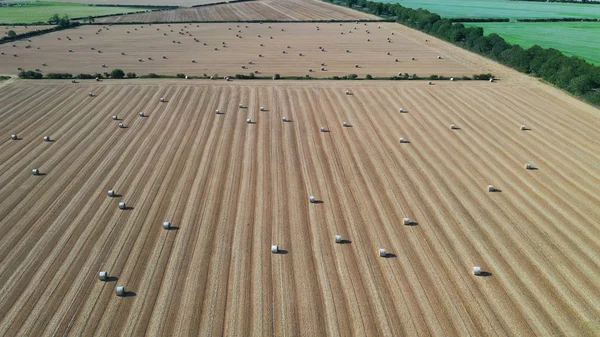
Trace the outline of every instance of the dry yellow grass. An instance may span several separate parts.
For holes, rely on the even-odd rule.
[[[188,75],[216,74],[223,75],[247,74],[257,71],[259,76],[271,76],[276,73],[286,76],[298,76],[325,77],[349,75],[391,77],[401,72],[423,76],[434,74],[449,76],[470,76],[476,73],[493,72],[494,67],[480,62],[466,62],[464,51],[442,43],[400,25],[389,23],[290,23],[268,24],[223,23],[215,24],[130,25],[122,26],[87,26],[33,38],[31,43],[26,41],[16,42],[16,48],[9,45],[0,46],[0,72],[17,74],[17,68],[33,70],[38,67],[42,72],[101,73],[118,68],[141,75],[151,73],[170,75],[181,73]],[[29,43],[33,48],[25,49]]]
[[[600,288],[596,272],[600,263],[600,179],[598,172],[600,112],[541,84],[530,83],[445,82],[431,87],[422,82],[232,82],[139,80],[78,83],[17,81],[0,89],[0,227],[4,233],[0,238],[0,335],[253,335],[262,336],[292,334],[319,336],[330,334],[381,335],[598,335]],[[135,296],[116,298],[114,286],[125,285]],[[95,277],[102,269],[119,279],[105,284]],[[271,255],[270,244],[279,244],[288,254]],[[473,277],[472,266],[480,265],[488,277]],[[116,113],[129,128],[121,130],[111,118]],[[395,258],[378,258],[377,249],[386,248]],[[337,233],[352,243],[337,245],[333,240]],[[162,221],[171,221],[178,230],[162,230]],[[121,212],[116,204],[125,200],[133,209]],[[123,195],[117,199],[107,198],[109,188]],[[308,204],[308,195],[315,195],[323,204]],[[503,190],[499,193],[486,192],[488,183]],[[410,217],[417,225],[403,226],[403,217]],[[31,176],[32,168],[39,168],[45,176]],[[538,170],[524,170],[525,162],[531,162]],[[43,135],[51,135],[55,142],[42,142]],[[521,123],[531,127],[531,131],[519,131]],[[15,131],[23,140],[9,140]],[[411,143],[399,144],[398,137],[404,137]],[[137,117],[144,110],[150,117]],[[331,132],[318,132],[325,125]],[[455,123],[461,130],[448,129]]]
[[[260,0],[237,3],[221,4],[211,6],[145,13],[99,18],[95,21],[108,23],[115,22],[170,22],[193,21],[231,21],[266,20],[289,21],[324,20],[379,20],[379,17],[331,4],[318,0]]]

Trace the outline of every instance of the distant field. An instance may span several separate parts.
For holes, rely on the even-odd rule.
[[[580,57],[592,63],[600,65],[600,44],[598,38],[600,35],[600,23],[586,22],[555,22],[551,23],[487,23],[469,24],[466,26],[476,26],[483,27],[486,35],[496,33],[503,37],[507,42],[528,48],[536,44],[546,48],[555,48],[567,55],[571,55]]]
[[[343,7],[334,5],[318,0],[260,0],[192,8],[188,8],[156,12],[143,13],[101,18],[96,22],[170,22],[193,21],[233,21],[256,20],[296,21],[311,20],[377,20],[381,18],[369,14]]]
[[[562,17],[585,18],[600,18],[600,5],[557,3],[533,2],[524,2],[504,0],[422,0],[380,0],[380,2],[387,3],[396,3],[409,8],[423,8],[438,14],[443,17],[507,18],[515,19],[534,18],[558,18]]]
[[[141,12],[145,10],[139,8],[127,7],[103,7],[89,6],[86,4],[71,3],[51,2],[36,2],[34,3],[24,3],[20,6],[6,7],[0,7],[0,23],[8,24],[21,23],[27,23],[46,22],[53,14],[66,15],[72,18],[77,17],[98,16],[102,15],[117,14],[132,12]]]
[[[99,4],[106,4],[133,5],[141,5],[160,6],[164,5],[173,6],[189,6],[221,2],[225,0],[55,0],[56,2],[71,3]]]

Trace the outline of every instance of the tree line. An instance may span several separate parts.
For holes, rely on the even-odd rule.
[[[452,43],[470,51],[474,52],[492,59],[519,71],[542,79],[581,98],[591,104],[600,105],[600,72],[600,67],[591,64],[577,57],[569,57],[552,48],[543,48],[537,45],[527,49],[508,43],[495,32],[485,37],[483,27],[466,27],[461,23],[453,23],[450,19],[442,18],[437,14],[421,9],[413,9],[404,7],[398,4],[392,4],[376,2],[365,0],[345,0],[347,6],[357,6],[375,15],[395,18],[396,22],[418,30]],[[335,0],[326,0],[332,2]]]

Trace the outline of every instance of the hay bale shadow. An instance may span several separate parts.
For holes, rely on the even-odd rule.
[[[395,254],[391,253],[387,253],[385,257],[384,255],[383,258],[395,258],[398,256]]]

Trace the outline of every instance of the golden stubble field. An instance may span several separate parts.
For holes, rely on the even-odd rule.
[[[381,20],[377,16],[316,0],[257,0],[235,3],[219,4],[205,7],[189,8],[132,15],[127,15],[98,18],[96,22],[171,22],[194,21],[237,21],[260,20],[293,21],[320,20]]]
[[[114,82],[17,81],[0,88],[0,281],[0,335],[300,335],[314,336],[335,335],[598,335],[599,331],[600,197],[599,111],[543,85],[476,82],[444,82],[431,87],[410,82],[234,82],[137,80]],[[127,286],[128,297],[115,296],[116,285]],[[101,283],[96,275],[105,270],[115,278]],[[473,277],[472,266],[481,266],[485,276]],[[270,245],[277,244],[285,253],[271,254]],[[391,257],[379,258],[378,248],[386,248]],[[177,229],[163,230],[162,221],[170,221]],[[115,189],[121,197],[108,198],[108,189]],[[337,233],[348,242],[334,244]],[[31,169],[39,168],[43,175],[32,176]],[[309,204],[311,194],[323,203]],[[132,208],[119,211],[121,200]],[[487,192],[490,183],[502,192]],[[408,227],[402,223],[405,216],[414,222]],[[529,161],[535,170],[523,168]],[[21,140],[9,139],[16,132]],[[47,134],[53,142],[41,140]]]
[[[154,73],[174,76],[178,73],[197,76],[218,74],[222,76],[254,73],[258,76],[271,76],[278,73],[284,76],[297,76],[326,77],[356,74],[363,78],[368,74],[378,77],[389,77],[404,73],[426,76],[433,74],[449,76],[471,76],[476,73],[493,72],[492,68],[480,62],[466,62],[464,51],[397,24],[387,23],[283,23],[276,24],[241,23],[217,24],[198,24],[87,26],[45,35],[26,40],[0,46],[0,73],[18,73],[18,68],[29,70],[39,69],[42,73],[104,73],[117,68],[140,75]]]

